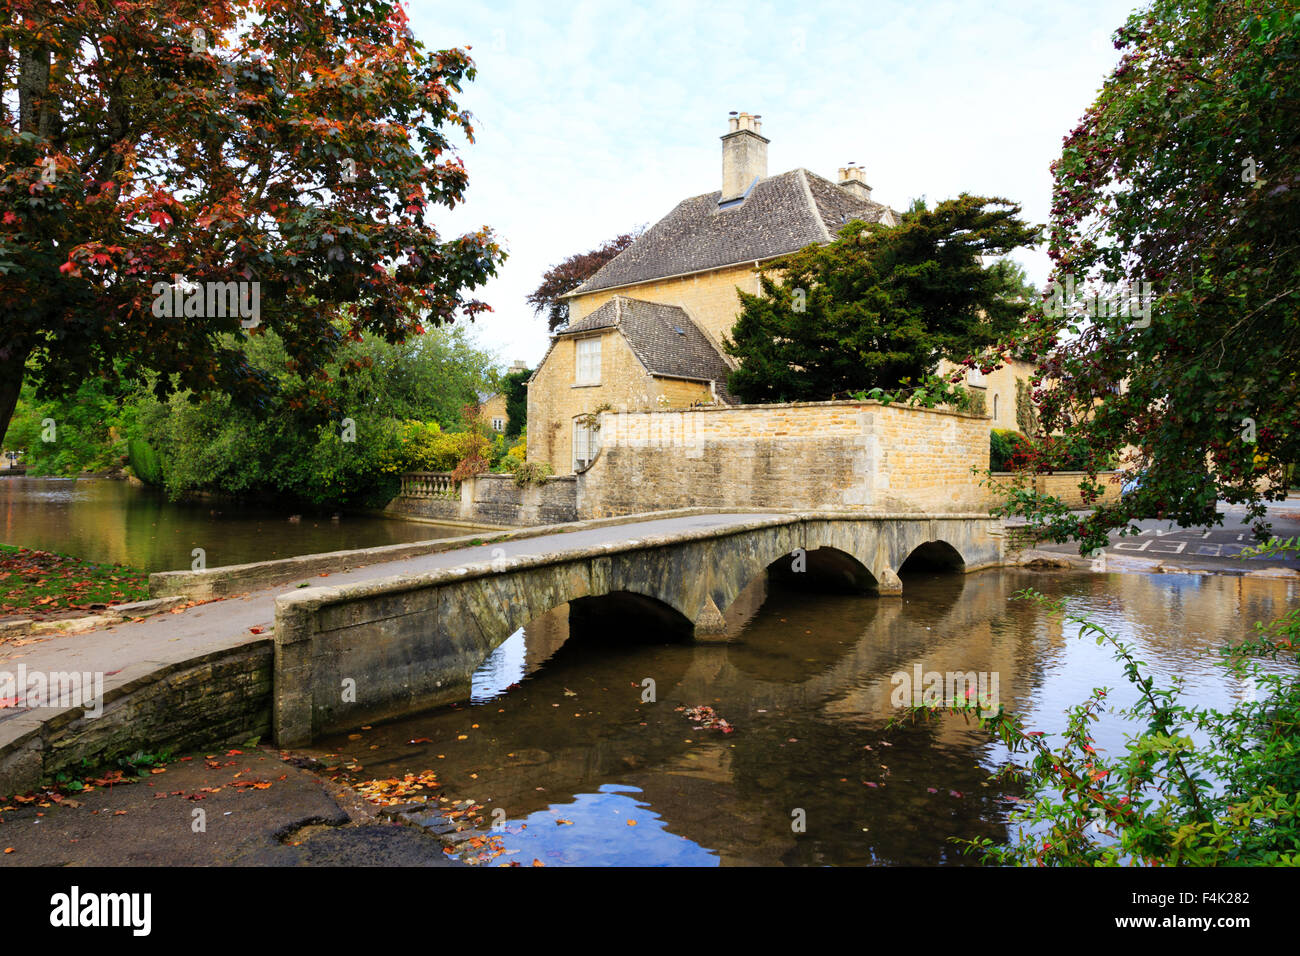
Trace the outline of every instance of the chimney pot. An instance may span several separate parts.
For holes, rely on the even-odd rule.
[[[866,200],[871,200],[871,187],[866,183],[864,170],[860,167],[852,165],[839,169],[839,180],[838,185],[847,192],[859,199]]]
[[[754,181],[767,175],[767,146],[770,141],[761,135],[760,115],[741,112],[731,114],[729,120],[729,132],[722,137],[723,151],[723,180],[720,201],[724,202],[742,197]]]

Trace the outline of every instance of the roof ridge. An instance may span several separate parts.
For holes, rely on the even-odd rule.
[[[798,167],[795,171],[799,174],[799,178],[808,207],[809,212],[819,228],[826,242],[830,242],[832,238],[811,191],[807,176],[812,174],[803,167]]]

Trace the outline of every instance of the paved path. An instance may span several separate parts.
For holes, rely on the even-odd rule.
[[[295,584],[279,585],[187,609],[180,613],[163,613],[136,623],[129,623],[77,635],[44,637],[33,643],[0,645],[0,670],[13,672],[20,662],[30,671],[103,673],[105,692],[165,666],[248,643],[266,640],[274,622],[276,596],[295,589]],[[315,585],[336,585],[404,574],[412,574],[488,561],[503,554],[508,557],[573,551],[650,535],[726,527],[773,516],[771,512],[677,516],[525,538],[390,561],[306,579]],[[58,711],[52,708],[35,711],[7,708],[0,711],[0,748]]]

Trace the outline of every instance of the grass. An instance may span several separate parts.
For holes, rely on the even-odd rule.
[[[49,615],[71,611],[93,611],[108,605],[143,600],[148,597],[148,574],[128,566],[96,564],[66,555],[0,544],[0,616],[19,614]]]

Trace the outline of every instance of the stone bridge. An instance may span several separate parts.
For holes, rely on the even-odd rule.
[[[498,548],[490,560],[412,574],[379,577],[335,587],[316,587],[291,591],[275,600],[273,730],[279,746],[300,746],[324,734],[466,698],[474,669],[506,638],[543,613],[568,602],[571,617],[610,617],[610,631],[625,635],[632,626],[663,635],[691,635],[704,640],[722,630],[723,614],[745,587],[765,572],[808,588],[848,589],[888,597],[902,592],[898,572],[918,565],[967,572],[1002,564],[1001,522],[980,513],[930,515],[815,512],[765,515],[743,514],[712,526],[639,536],[631,525],[626,538],[596,545],[563,547],[563,535],[555,538],[557,550],[511,556]]]

